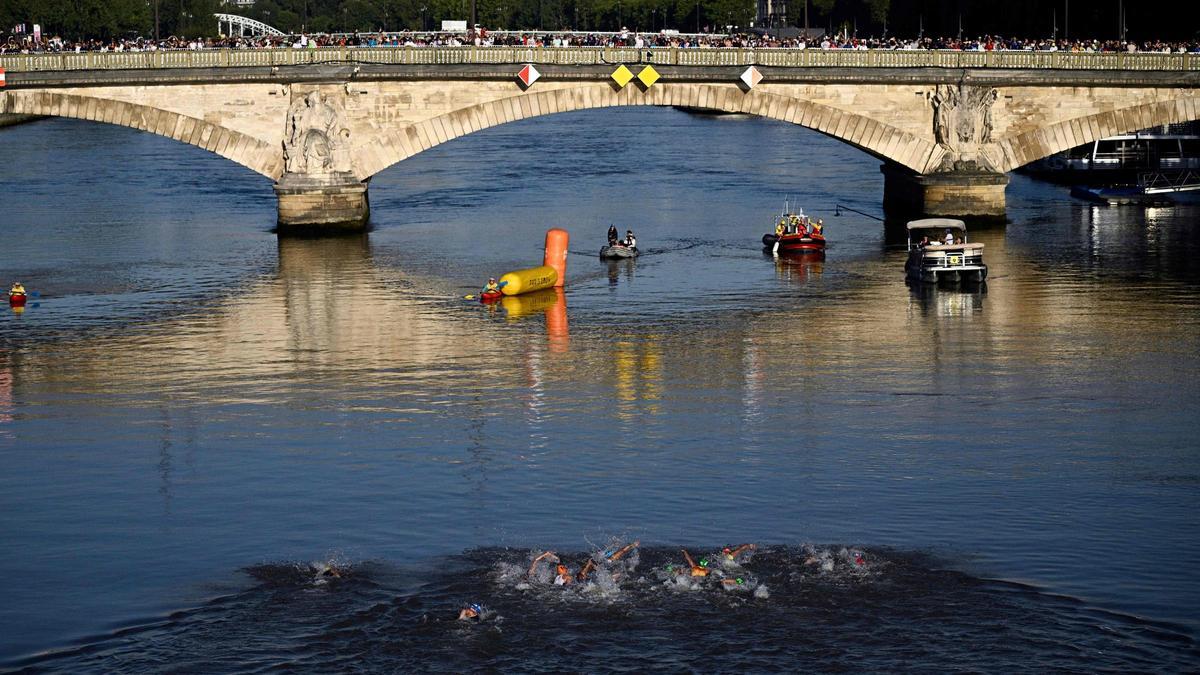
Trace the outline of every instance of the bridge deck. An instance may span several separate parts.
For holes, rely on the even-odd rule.
[[[526,63],[569,66],[632,63],[695,67],[759,66],[789,68],[941,68],[1200,72],[1200,54],[1126,53],[1091,53],[1004,51],[855,50],[711,48],[707,49],[599,47],[542,48],[472,47],[339,47],[308,49],[260,49],[40,54],[16,54],[0,56],[0,67],[10,72],[283,66],[331,63],[399,65],[477,65]]]

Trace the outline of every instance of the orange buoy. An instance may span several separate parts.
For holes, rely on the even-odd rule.
[[[546,232],[544,259],[543,265],[554,268],[557,273],[557,279],[553,286],[562,287],[565,281],[566,262],[569,240],[569,234],[566,230],[559,228],[551,228]]]

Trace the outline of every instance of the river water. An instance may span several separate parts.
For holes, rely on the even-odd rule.
[[[0,668],[64,671],[255,670],[846,670],[1193,670],[1200,667],[1200,386],[1200,207],[1098,208],[1071,199],[1064,188],[1013,176],[1008,225],[976,230],[992,272],[984,290],[908,289],[895,228],[834,205],[878,213],[883,182],[875,159],[813,132],[765,120],[692,116],[669,108],[578,112],[507,125],[450,142],[393,167],[371,181],[374,230],[362,237],[277,241],[270,181],[198,149],[123,128],[53,119],[0,132],[0,282],[22,281],[39,295],[24,312],[0,316],[0,563],[7,583],[0,606]],[[487,276],[540,263],[543,232],[555,225],[572,233],[567,290],[488,306],[465,300]],[[758,244],[787,197],[825,220],[830,249],[824,262],[773,261]],[[600,548],[637,540],[642,546],[586,583],[553,587],[545,564],[528,580],[523,572],[537,552],[553,550],[573,569]],[[609,223],[636,230],[645,255],[633,262],[605,263],[595,257]],[[675,577],[685,549],[714,570],[707,578]],[[744,541],[758,548],[732,564],[715,552]],[[455,621],[464,603],[483,604],[483,621]]]

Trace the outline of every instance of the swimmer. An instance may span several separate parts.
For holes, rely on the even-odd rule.
[[[561,585],[563,586],[571,584],[574,580],[574,576],[570,572],[569,568],[565,565],[561,563],[556,565],[555,571],[556,575],[553,582],[556,585]]]
[[[534,559],[531,563],[527,573],[527,577],[532,580],[535,579],[538,565],[544,560],[548,560],[553,563],[559,563],[560,559],[551,551],[546,551],[534,558]]]
[[[857,567],[861,567],[865,566],[866,562],[863,552],[859,551],[854,551],[854,563]]]
[[[594,560],[589,559],[575,576],[578,581],[586,581],[589,574],[596,569],[596,564]]]
[[[707,558],[702,558],[699,565],[694,561],[686,549],[682,549],[682,552],[690,568],[690,575],[693,577],[707,577],[709,573]]]
[[[602,563],[616,563],[640,545],[639,540],[619,548],[613,546],[598,553]],[[587,560],[575,577],[579,581],[586,581],[591,573],[597,570],[599,566],[595,557]],[[620,573],[615,570],[611,572],[611,576],[614,581],[620,578]]]
[[[481,619],[484,610],[481,605],[473,603],[461,609],[458,616],[458,621],[469,621],[475,619]]]
[[[640,545],[640,541],[634,541],[634,542],[616,550],[609,549],[601,553],[607,562],[616,562]]]
[[[756,550],[756,545],[752,543],[745,543],[732,548],[727,546],[722,549],[722,553],[727,561],[732,562],[736,562],[738,556],[747,551],[751,551]]]
[[[311,566],[315,567],[317,579],[329,579],[333,578],[340,579],[343,575],[343,570],[339,569],[336,565],[329,563],[315,563]]]
[[[574,579],[566,565],[552,552],[546,550],[532,561],[526,576],[531,580],[535,580],[538,566],[544,559],[556,564],[553,570],[554,575],[553,580],[553,585],[569,585]]]

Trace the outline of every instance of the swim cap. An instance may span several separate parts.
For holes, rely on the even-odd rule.
[[[477,613],[482,613],[482,607],[478,604],[473,603],[468,606],[469,609]]]

